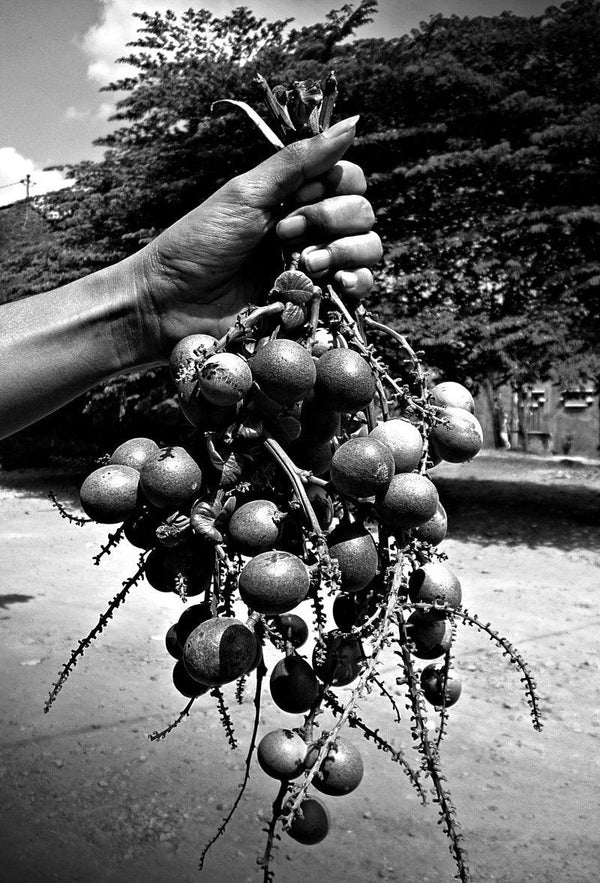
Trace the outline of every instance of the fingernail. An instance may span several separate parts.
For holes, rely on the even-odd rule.
[[[307,225],[306,218],[299,214],[298,216],[288,217],[279,222],[276,228],[277,235],[285,239],[293,239],[302,235],[305,231]]]
[[[339,279],[343,287],[349,290],[355,288],[358,283],[358,277],[354,273],[343,271],[339,273]]]
[[[356,115],[340,121],[328,129],[323,133],[323,137],[327,139],[333,139],[348,133],[356,124],[360,118],[360,115]]]
[[[311,252],[305,257],[305,264],[310,273],[316,273],[324,270],[329,267],[331,256],[329,251],[325,249],[318,249]]]

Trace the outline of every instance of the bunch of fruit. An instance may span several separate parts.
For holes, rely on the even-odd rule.
[[[449,709],[459,698],[462,685],[453,667],[452,642],[457,621],[483,628],[521,669],[535,725],[539,726],[535,685],[521,657],[511,645],[463,608],[460,583],[437,549],[448,529],[446,515],[429,472],[441,459],[459,464],[477,455],[483,440],[468,389],[447,381],[431,387],[420,359],[400,333],[379,323],[361,303],[345,304],[331,285],[321,288],[300,270],[294,254],[261,305],[248,308],[220,340],[200,333],[181,340],[171,354],[170,367],[185,425],[180,446],[160,447],[148,437],[128,440],[84,480],[79,494],[84,512],[96,522],[120,525],[107,548],[123,537],[141,551],[140,569],[68,662],[48,701],[49,707],[76,660],[135,583],[143,577],[156,591],[177,593],[187,605],[166,633],[166,649],[174,660],[173,685],[189,701],[176,723],[188,714],[192,703],[207,692],[216,697],[231,742],[234,738],[220,687],[236,681],[240,696],[248,676],[256,676],[254,731],[248,754],[245,785],[254,751],[263,772],[279,782],[262,865],[268,880],[277,825],[300,843],[315,844],[327,837],[330,813],[320,795],[343,796],[360,786],[364,765],[358,747],[340,732],[348,722],[398,763],[424,798],[428,781],[438,804],[460,879],[468,880],[464,848],[440,765],[439,752]],[[379,673],[385,649],[394,645],[401,662],[394,683],[403,686],[420,763],[417,768],[363,721],[355,707],[372,688],[401,712]],[[260,695],[266,674],[273,703],[283,712],[282,726],[258,737]],[[393,378],[374,345],[382,333],[391,336],[404,356],[403,376]],[[294,610],[307,599],[313,606],[311,661],[301,651],[312,629]],[[262,651],[268,641],[280,656],[268,673]],[[438,730],[428,728],[427,708],[439,714]],[[334,723],[322,729],[324,711]],[[336,689],[349,686],[343,702]]]

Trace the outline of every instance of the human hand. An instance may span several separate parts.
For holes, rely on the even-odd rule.
[[[335,125],[324,134],[288,146],[248,172],[233,179],[194,210],[170,227],[132,258],[136,283],[136,326],[131,334],[138,364],[165,360],[176,342],[190,333],[209,333],[220,337],[249,303],[261,301],[281,267],[281,246],[301,252],[300,267],[317,281],[323,278],[333,281],[340,292],[349,291],[354,298],[366,294],[373,283],[369,268],[382,257],[381,239],[372,230],[374,219],[372,208],[363,195],[367,185],[360,167],[340,160],[354,139],[356,117]]]

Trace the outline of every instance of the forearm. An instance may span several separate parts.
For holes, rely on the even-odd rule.
[[[0,308],[0,437],[5,437],[54,411],[104,380],[135,367],[143,347],[135,347],[136,335],[142,325],[135,313],[135,277],[130,258],[117,264],[55,290],[8,304]]]

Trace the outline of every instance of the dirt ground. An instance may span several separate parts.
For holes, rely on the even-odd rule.
[[[91,560],[108,531],[96,526],[75,527],[60,519],[45,495],[50,486],[72,500],[74,487],[59,476],[0,473],[0,640],[3,674],[0,695],[0,883],[126,883],[230,883],[262,880],[256,859],[264,843],[263,829],[277,787],[256,767],[232,825],[209,852],[202,875],[197,870],[199,854],[236,798],[252,723],[251,694],[243,706],[236,705],[233,689],[225,688],[240,747],[230,750],[209,696],[196,701],[189,719],[163,742],[150,743],[145,734],[165,726],[186,703],[171,687],[171,661],[164,648],[164,633],[181,612],[181,601],[139,584],[80,662],[49,714],[43,714],[43,703],[62,663],[136,566],[136,551],[121,545],[97,568]],[[460,628],[454,650],[463,681],[463,697],[451,712],[449,734],[442,745],[442,760],[463,832],[473,881],[588,883],[598,880],[600,861],[600,655],[600,478],[597,466],[566,461],[483,454],[469,465],[442,465],[432,472],[450,516],[449,534],[442,547],[462,582],[465,607],[489,621],[522,652],[537,679],[545,723],[542,733],[533,731],[518,672],[491,642],[471,628]],[[388,880],[448,883],[456,872],[432,802],[424,808],[398,764],[353,733],[365,759],[365,777],[359,789],[347,798],[326,798],[332,817],[332,833],[320,846],[302,847],[284,835],[275,856],[275,879],[281,883],[299,883],[311,878],[336,883]],[[374,694],[361,704],[362,717],[418,763],[407,720],[394,724],[392,708]],[[261,718],[261,733],[275,726],[294,726],[300,719],[278,711],[267,698]],[[382,671],[394,691],[394,656],[388,657]]]

